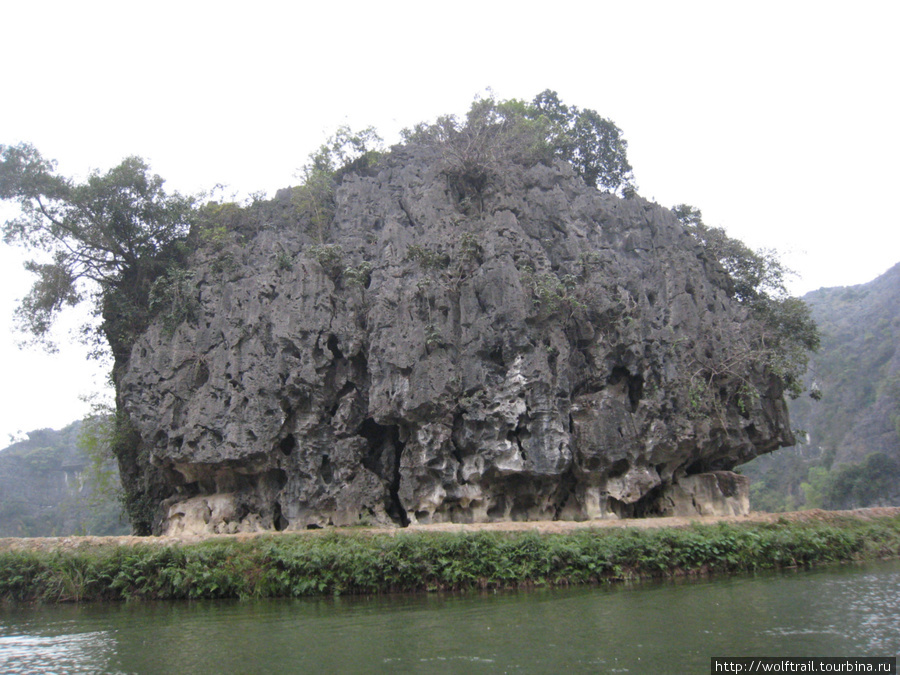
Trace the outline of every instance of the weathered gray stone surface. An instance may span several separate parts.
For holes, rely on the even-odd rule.
[[[743,308],[730,298],[728,277],[695,243],[669,211],[639,198],[625,200],[588,188],[564,165],[509,168],[502,181],[461,197],[449,182],[433,149],[396,148],[370,176],[348,175],[339,188],[328,243],[342,247],[335,265],[314,249],[315,229],[296,216],[289,189],[233,222],[228,242],[201,246],[193,256],[199,316],[170,332],[158,321],[139,339],[119,376],[119,398],[141,437],[138,460],[163,476],[157,529],[221,531],[375,523],[471,522],[510,519],[582,519],[671,512],[673,491],[716,502],[695,475],[722,470],[793,441],[779,382],[747,355],[753,327]],[[353,273],[370,263],[370,277]]]
[[[666,486],[659,501],[660,512],[666,516],[714,516],[721,517],[747,515],[750,511],[750,480],[745,476],[728,471],[716,471],[707,473],[683,476],[676,482]]]

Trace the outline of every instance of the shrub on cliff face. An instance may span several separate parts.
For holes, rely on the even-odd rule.
[[[334,215],[334,191],[342,176],[348,173],[361,172],[377,164],[382,152],[382,140],[372,126],[356,132],[343,125],[311,155],[301,171],[302,183],[293,189],[292,203],[299,218],[307,220],[318,245],[325,244],[329,227]]]
[[[703,223],[701,210],[681,203],[672,209],[687,231],[700,245],[705,255],[725,272],[725,280],[729,294],[749,308],[756,320],[755,333],[748,333],[746,356],[762,363],[781,379],[786,390],[793,399],[802,392],[802,378],[807,368],[809,352],[818,350],[820,340],[819,333],[808,306],[799,298],[789,297],[785,285],[785,277],[790,274],[772,250],[753,251],[742,242],[728,236],[723,229],[710,227]]]
[[[149,297],[149,310],[156,313],[161,317],[164,328],[168,333],[172,333],[182,322],[195,319],[199,306],[196,296],[194,276],[194,272],[181,268],[172,268],[155,280],[151,286]]]

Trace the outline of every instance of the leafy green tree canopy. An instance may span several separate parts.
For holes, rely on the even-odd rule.
[[[165,191],[163,178],[151,173],[149,166],[139,157],[130,157],[106,173],[92,172],[82,184],[57,174],[55,162],[45,159],[32,145],[21,144],[13,146],[0,145],[0,199],[18,203],[20,216],[2,223],[4,241],[44,253],[43,260],[26,262],[26,268],[37,276],[34,285],[16,312],[21,328],[49,347],[48,332],[63,306],[73,306],[86,299],[92,300],[94,316],[102,316],[114,299],[118,306],[146,306],[148,287],[165,266],[167,257],[172,255],[172,244],[186,237],[195,209],[195,198]],[[96,341],[98,331],[87,331],[85,338]],[[110,325],[106,324],[96,327],[109,335]]]
[[[708,227],[702,220],[702,211],[686,204],[675,205],[672,210],[688,231],[711,255],[727,272],[733,284],[732,292],[740,302],[752,302],[767,297],[784,297],[787,293],[785,285],[786,278],[790,273],[779,259],[775,251],[766,249],[754,251],[740,241],[729,237],[723,228]]]
[[[558,159],[568,162],[587,184],[607,191],[627,194],[634,189],[632,168],[627,159],[627,143],[616,125],[595,111],[564,104],[555,91],[545,90],[529,102],[517,99],[497,100],[491,95],[476,99],[463,121],[451,116],[442,117],[432,124],[421,124],[402,133],[406,141],[429,141],[441,144],[452,171],[476,187],[500,171],[503,161],[531,164]]]
[[[342,170],[359,169],[361,164],[367,164],[376,162],[382,151],[383,142],[374,127],[368,127],[359,131],[354,131],[347,125],[341,125],[332,136],[327,139],[316,151],[312,153],[303,169],[304,176],[308,176],[312,173],[318,171],[334,174]]]
[[[528,110],[529,117],[544,116],[551,122],[549,142],[555,155],[571,163],[577,172],[589,185],[614,192],[632,187],[633,179],[632,168],[627,159],[627,144],[620,129],[610,120],[591,109],[582,109],[562,103],[557,93],[548,89],[536,96]]]

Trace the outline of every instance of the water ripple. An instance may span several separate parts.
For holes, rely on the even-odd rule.
[[[28,674],[75,674],[108,673],[109,658],[114,654],[115,642],[106,631],[47,636],[23,634],[19,635],[9,635],[0,637],[0,672],[11,675]]]

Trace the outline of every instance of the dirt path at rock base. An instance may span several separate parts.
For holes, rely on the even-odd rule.
[[[80,536],[35,538],[0,538],[0,552],[29,550],[38,551],[93,549],[121,546],[154,545],[168,546],[214,540],[244,541],[263,536],[296,535],[315,536],[332,532],[387,534],[397,534],[411,532],[426,532],[533,531],[541,533],[565,533],[580,530],[624,529],[628,528],[645,529],[688,526],[695,523],[710,524],[721,522],[737,523],[798,522],[829,522],[850,519],[869,520],[877,518],[900,516],[900,507],[874,507],[847,511],[827,511],[819,509],[782,513],[770,513],[754,512],[747,516],[673,517],[631,519],[613,519],[586,521],[540,521],[479,523],[469,524],[447,523],[427,525],[414,525],[404,528],[332,528],[279,533],[268,531],[228,535],[140,537],[136,536],[118,536],[114,537]]]

